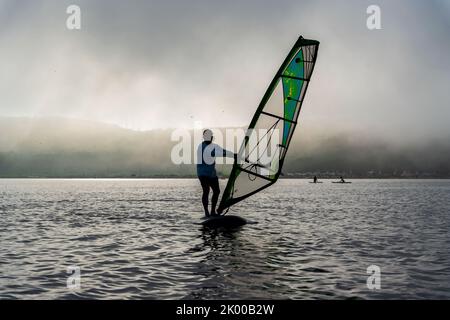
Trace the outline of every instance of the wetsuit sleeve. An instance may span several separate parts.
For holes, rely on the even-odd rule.
[[[235,154],[232,152],[224,149],[217,145],[215,147],[215,154],[218,156],[233,158],[234,158]]]

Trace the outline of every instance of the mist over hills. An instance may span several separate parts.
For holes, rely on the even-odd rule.
[[[104,123],[62,118],[0,118],[0,177],[6,178],[41,177],[77,177],[81,178],[96,177],[184,177],[195,176],[195,165],[174,165],[171,160],[171,150],[179,142],[171,141],[172,130],[135,131]],[[299,127],[292,142],[283,171],[285,177],[310,177],[313,173],[325,177],[334,177],[342,174],[348,177],[415,177],[446,178],[450,177],[450,139],[446,138],[410,143],[399,144],[366,136],[362,133],[325,134],[319,130],[306,129]],[[229,166],[219,166],[219,172],[225,176]]]

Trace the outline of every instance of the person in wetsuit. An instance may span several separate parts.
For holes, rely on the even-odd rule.
[[[213,134],[211,130],[207,129],[203,133],[203,142],[198,146],[197,153],[197,174],[203,190],[202,203],[204,208],[205,216],[216,215],[216,208],[220,192],[219,183],[215,167],[215,157],[235,157],[235,154],[222,148],[216,144],[212,143],[213,139]],[[211,188],[213,192],[211,203],[212,201],[211,212],[208,207],[209,203],[209,194]]]

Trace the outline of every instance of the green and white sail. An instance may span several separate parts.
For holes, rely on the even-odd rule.
[[[317,57],[319,42],[314,40],[310,40],[300,37],[291,50],[270,84],[248,128],[247,133],[239,151],[237,159],[234,164],[218,209],[221,214],[231,206],[244,199],[268,187],[277,181],[280,175],[289,145],[296,127],[299,115],[311,77]]]

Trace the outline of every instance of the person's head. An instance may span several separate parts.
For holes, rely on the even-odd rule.
[[[213,138],[213,132],[209,129],[207,129],[203,131],[203,138],[205,142],[212,142]]]

